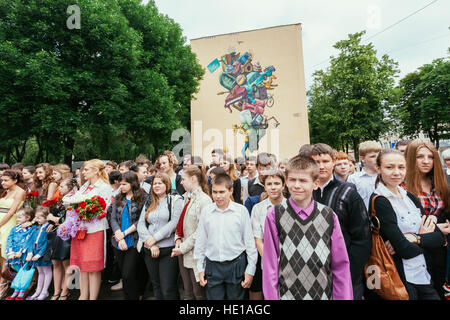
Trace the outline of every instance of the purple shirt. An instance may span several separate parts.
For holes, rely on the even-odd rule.
[[[350,265],[347,250],[338,219],[335,213],[333,213],[334,227],[331,238],[331,270],[333,277],[333,300],[353,300],[353,293],[350,270]],[[278,263],[280,254],[278,233],[275,221],[275,209],[273,208],[268,211],[265,223],[263,257],[262,261],[263,267],[263,292],[265,300],[279,300],[278,281]],[[313,199],[306,209],[301,208],[290,198],[289,200],[292,207],[303,221],[310,216],[314,208],[314,201]]]

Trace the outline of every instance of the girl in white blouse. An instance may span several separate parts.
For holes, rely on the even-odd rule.
[[[81,273],[80,282],[80,295],[79,300],[96,300],[100,289],[101,281],[101,272],[104,268],[106,255],[106,230],[109,226],[106,218],[100,220],[87,223],[83,226],[87,228],[85,239],[80,240],[72,237],[71,248],[70,265],[80,268]],[[82,174],[86,180],[85,184],[81,188],[73,197],[64,197],[63,201],[69,203],[79,203],[94,196],[100,196],[105,200],[107,207],[111,204],[113,190],[109,183],[103,162],[97,159],[84,162]],[[60,227],[64,227],[64,224]]]
[[[410,300],[439,300],[439,296],[431,284],[431,278],[429,274],[423,253],[428,248],[444,246],[445,240],[443,232],[448,233],[450,224],[435,225],[431,219],[427,219],[419,200],[410,193],[405,191],[400,185],[404,180],[406,172],[406,162],[402,153],[397,150],[384,150],[378,155],[377,162],[378,175],[375,192],[371,195],[370,206],[374,195],[382,195],[375,200],[374,205],[376,215],[380,222],[380,234],[385,241],[389,241],[388,246],[393,246],[393,258],[400,276],[408,292]]]

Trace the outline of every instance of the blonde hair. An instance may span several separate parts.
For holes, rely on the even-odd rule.
[[[105,167],[104,162],[98,159],[91,159],[93,160],[86,161],[83,165],[83,167],[87,167],[88,166],[93,168],[97,168],[99,171],[99,178],[109,185],[109,179],[107,174],[105,170]]]
[[[380,143],[375,141],[363,141],[359,146],[359,154],[360,156],[364,156],[371,152],[380,152],[382,149],[382,147]]]

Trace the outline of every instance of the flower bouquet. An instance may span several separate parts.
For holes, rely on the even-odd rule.
[[[67,210],[66,221],[58,229],[58,236],[64,240],[68,240],[69,236],[74,237],[79,240],[84,240],[87,230],[86,224],[92,222],[98,221],[106,217],[106,202],[101,196],[95,196],[85,200],[71,206]]]
[[[30,207],[34,209],[35,209],[38,203],[38,197],[39,193],[35,191],[31,192],[26,195],[26,204]]]

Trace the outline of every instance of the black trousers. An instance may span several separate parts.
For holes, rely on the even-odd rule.
[[[115,258],[114,247],[112,246],[111,239],[113,234],[111,228],[108,228],[106,231],[107,236],[106,251],[106,264],[105,268],[102,273],[102,279],[107,281],[116,282],[114,281],[119,281],[121,277],[121,272],[117,262],[117,259]]]
[[[144,253],[144,258],[153,288],[154,293],[157,300],[179,300],[180,296],[178,288],[178,278],[179,274],[178,257],[171,258],[172,249],[175,247],[173,245],[172,247],[160,248],[160,255],[156,258],[152,258],[150,249],[143,247]]]
[[[420,285],[414,284],[407,282],[406,284],[406,288],[409,295],[409,300],[441,300],[437,292],[434,288],[432,284],[426,285]]]
[[[205,277],[207,281],[206,287],[206,296],[207,300],[244,300],[245,296],[245,291],[241,284],[244,279],[244,275],[247,264],[246,253],[242,253],[234,262],[227,264],[222,264],[219,262],[212,261],[206,258],[205,273]]]
[[[138,252],[136,248],[130,248],[126,251],[122,251],[114,247],[114,251],[117,261],[117,263],[121,272],[123,285],[123,289],[125,296],[125,300],[138,300],[139,296],[143,296],[144,295],[146,283],[145,274],[143,276],[141,267],[144,263],[143,255]]]

